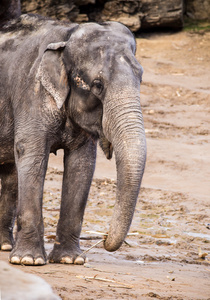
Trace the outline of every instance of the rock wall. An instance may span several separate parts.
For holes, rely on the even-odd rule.
[[[130,0],[126,1],[122,0],[72,0],[74,1],[66,0],[37,0],[39,1],[22,0],[21,3],[22,9],[22,13],[37,13],[46,16],[54,17],[58,19],[65,20],[67,19],[71,21],[81,23],[81,22],[94,21],[98,22],[111,20],[112,21],[118,21],[128,26],[134,32],[142,28],[142,29],[154,27],[160,27],[181,28],[183,24],[183,0]]]
[[[179,29],[183,27],[183,20],[184,12],[188,17],[200,20],[210,20],[210,0],[21,0],[21,7],[22,13],[36,13],[45,16],[62,20],[68,20],[79,23],[91,21],[101,22],[106,21],[118,21],[126,25],[134,32],[138,31],[140,29],[148,29],[156,27]],[[0,0],[0,23],[17,16],[20,12],[20,0]]]

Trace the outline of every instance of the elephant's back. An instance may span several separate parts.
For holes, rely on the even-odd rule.
[[[69,40],[69,33],[76,24],[69,23],[65,23],[40,16],[31,14],[27,15],[21,15],[18,19],[10,21],[0,29],[0,68],[1,72],[0,77],[0,85],[3,89],[5,84],[12,87],[16,81],[16,86],[24,86],[27,78],[31,77],[30,81],[35,79],[35,75],[43,54],[47,48],[48,44]],[[21,77],[22,82],[18,83],[18,82]]]

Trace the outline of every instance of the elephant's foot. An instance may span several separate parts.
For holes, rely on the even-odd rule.
[[[14,248],[11,253],[9,258],[9,262],[13,264],[32,265],[36,266],[39,265],[45,265],[47,261],[46,260],[46,256],[44,248],[40,247],[35,248],[33,245],[32,245],[25,247],[14,247]]]
[[[88,258],[86,256],[82,255],[82,252],[79,247],[72,247],[69,249],[63,248],[59,245],[55,244],[53,249],[48,258],[50,263],[58,263],[69,264],[82,265],[87,262],[88,262]]]
[[[10,257],[9,262],[13,264],[30,265],[42,265],[46,264],[46,260],[42,257],[35,258],[30,255],[25,255],[24,257],[16,256],[18,255],[14,255]]]
[[[2,243],[0,246],[0,250],[3,251],[11,251],[12,249],[12,244],[10,243],[5,242],[6,243]]]
[[[3,251],[11,251],[13,246],[13,241],[12,234],[9,232],[4,233],[6,234],[1,233],[0,236],[0,250]]]

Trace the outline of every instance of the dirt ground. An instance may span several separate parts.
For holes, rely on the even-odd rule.
[[[133,221],[130,232],[139,234],[128,236],[124,245],[114,253],[105,252],[101,243],[88,252],[89,262],[83,266],[51,264],[41,267],[14,266],[17,268],[40,276],[50,283],[56,293],[63,299],[80,299],[84,300],[109,299],[201,299],[210,299],[210,49],[210,32],[202,33],[178,32],[180,33],[148,34],[137,38],[137,57],[144,69],[143,81],[141,88],[141,101],[146,131],[148,152],[146,169]],[[105,159],[102,153],[98,150],[97,166],[87,205],[82,232],[81,247],[84,251],[99,241],[100,236],[86,231],[107,232],[115,200],[116,176],[114,159],[110,162]],[[59,151],[58,156],[51,156],[47,173],[44,196],[45,238],[47,252],[52,248],[59,212],[62,172],[62,151]],[[0,259],[7,261],[8,253],[0,252]]]

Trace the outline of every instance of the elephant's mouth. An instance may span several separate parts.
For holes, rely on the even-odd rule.
[[[113,148],[112,144],[108,141],[104,135],[102,136],[101,136],[99,140],[99,144],[104,153],[106,157],[106,158],[110,160],[112,157],[113,152]]]

